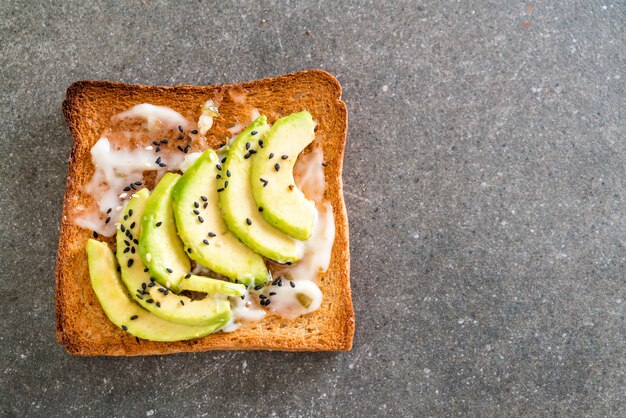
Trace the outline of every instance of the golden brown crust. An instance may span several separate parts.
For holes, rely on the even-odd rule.
[[[354,331],[354,318],[349,279],[349,243],[348,224],[342,189],[342,167],[347,128],[347,109],[341,98],[341,86],[334,76],[322,70],[309,70],[277,77],[229,85],[167,87],[134,85],[103,81],[79,81],[69,86],[63,105],[63,111],[74,142],[70,156],[56,266],[56,313],[58,341],[72,354],[122,356],[146,355],[215,350],[342,351],[351,349]],[[318,281],[325,297],[319,310],[296,320],[287,320],[272,316],[228,334],[219,333],[195,340],[170,343],[139,341],[116,327],[106,318],[90,285],[85,249],[85,244],[91,233],[72,224],[69,218],[72,210],[78,205],[88,203],[88,198],[80,190],[94,171],[89,151],[113,115],[140,103],[169,106],[191,120],[197,120],[201,104],[210,99],[219,101],[220,116],[216,118],[207,139],[211,147],[218,147],[228,135],[227,128],[237,122],[239,115],[245,123],[248,112],[242,112],[244,106],[235,100],[239,92],[246,93],[246,106],[255,107],[272,122],[281,116],[306,108],[317,122],[316,141],[322,146],[327,166],[325,174],[327,184],[326,199],[332,203],[336,226],[336,236],[329,269]]]

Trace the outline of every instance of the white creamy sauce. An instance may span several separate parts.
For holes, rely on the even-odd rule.
[[[91,179],[82,190],[92,196],[96,205],[90,208],[78,208],[73,218],[76,225],[93,230],[104,236],[113,236],[123,207],[134,191],[124,191],[130,184],[142,181],[144,171],[157,171],[157,181],[165,172],[178,170],[184,160],[184,154],[170,151],[164,147],[158,154],[150,144],[156,135],[181,126],[186,130],[193,128],[193,124],[176,111],[167,107],[143,103],[112,117],[113,123],[128,119],[143,119],[142,127],[147,130],[147,145],[130,148],[124,144],[120,145],[111,142],[106,135],[107,130],[91,149],[91,155],[95,170]],[[110,133],[120,139],[130,140],[146,133],[125,131]],[[158,157],[167,166],[161,167],[156,162]]]
[[[316,282],[320,273],[327,271],[330,263],[332,249],[335,237],[335,226],[331,203],[322,201],[326,187],[323,166],[323,154],[321,148],[316,147],[309,152],[300,156],[294,168],[294,179],[297,185],[306,197],[316,202],[317,216],[310,239],[302,241],[299,250],[303,252],[300,261],[291,265],[282,265],[274,270],[274,276],[293,280],[295,287],[285,283],[281,286],[270,285],[271,292],[277,293],[271,297],[271,304],[267,307],[271,312],[284,318],[293,319],[297,317],[317,310],[321,304],[323,295]],[[304,295],[304,299],[311,303],[304,307],[297,297],[298,293]]]
[[[162,106],[156,106],[148,103],[144,103],[135,106],[128,110],[120,113],[114,116],[112,120],[117,120],[135,118],[141,118],[145,120],[145,127],[151,131],[160,128],[174,128],[178,126],[182,126],[186,129],[190,127],[190,122],[179,113],[168,107]]]
[[[253,301],[250,292],[246,292],[243,299],[240,297],[230,297],[232,316],[230,321],[220,330],[224,332],[232,332],[236,330],[240,327],[242,322],[255,322],[264,318],[267,313],[264,309],[260,308],[258,304]]]

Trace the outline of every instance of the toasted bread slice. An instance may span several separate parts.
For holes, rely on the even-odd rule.
[[[72,354],[81,355],[132,356],[216,350],[342,351],[351,349],[354,330],[354,318],[349,279],[349,247],[348,224],[342,189],[342,166],[347,127],[347,113],[345,104],[341,99],[341,87],[335,77],[321,70],[311,70],[260,80],[230,85],[157,87],[101,81],[79,81],[69,87],[62,107],[74,142],[70,157],[58,249],[56,272],[56,316],[58,341]],[[318,283],[325,296],[319,311],[293,320],[270,316],[258,322],[244,325],[235,332],[213,334],[196,340],[164,343],[139,340],[114,326],[105,315],[90,285],[85,245],[92,233],[73,224],[70,217],[76,206],[90,203],[90,197],[81,191],[82,186],[90,179],[94,171],[90,150],[113,115],[141,103],[169,106],[191,120],[198,120],[201,105],[208,99],[219,100],[219,114],[206,138],[212,148],[220,147],[230,135],[226,129],[236,123],[245,123],[252,108],[256,108],[272,122],[283,116],[306,108],[318,123],[315,143],[321,145],[327,166],[325,172],[327,187],[325,198],[333,205],[336,233],[329,270],[319,277]],[[240,102],[245,92],[245,103]]]

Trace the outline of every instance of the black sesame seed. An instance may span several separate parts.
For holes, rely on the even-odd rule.
[[[259,290],[263,287],[262,286],[258,285],[254,287],[254,290]]]
[[[161,157],[158,157],[155,162],[156,164],[160,164],[161,162]]]
[[[263,207],[259,207],[258,210],[259,212],[263,212],[264,208]]]
[[[196,208],[200,207],[199,206],[199,203],[197,202],[193,202],[193,206]]]
[[[141,286],[144,291],[146,288],[146,283],[142,283],[142,285]]]
[[[169,268],[166,268],[166,271],[171,274],[172,272],[173,274],[173,270]]]
[[[249,150],[250,148],[250,142],[246,142],[245,147],[246,150]]]
[[[209,241],[207,239],[203,239],[203,241],[202,241],[205,245],[209,245]]]
[[[184,138],[184,136],[183,135],[179,135],[177,139],[179,140],[183,140]]]
[[[208,201],[207,203],[204,203],[203,208],[206,209],[208,205]]]
[[[155,284],[156,283],[152,282],[148,284],[149,289],[150,288],[155,286]]]
[[[223,157],[221,160],[222,165],[223,164],[227,161],[227,157]]]
[[[249,154],[253,155],[257,153],[257,151],[253,149],[249,151]]]
[[[130,246],[130,242],[126,240],[124,240],[124,244],[127,246]]]
[[[178,145],[177,148],[182,152],[184,152],[184,150],[182,146],[180,145]]]
[[[192,252],[192,248],[188,248],[187,251],[190,255]]]
[[[133,213],[133,211],[131,208],[128,213],[129,214],[127,215],[132,217]]]
[[[205,222],[204,221],[204,219],[200,216],[198,216],[198,221],[201,223]]]
[[[249,152],[244,155],[244,159],[249,159],[251,155],[251,153]]]
[[[260,178],[260,180],[263,184],[263,188],[264,187],[268,184],[268,181],[262,178]]]
[[[292,281],[290,281],[290,286],[293,288],[295,288],[295,283]]]
[[[208,200],[206,196],[200,196],[201,200],[205,202]]]
[[[143,300],[143,295],[139,294],[136,294],[136,297],[141,300]]]
[[[127,263],[127,267],[129,268],[133,265],[134,261],[132,258],[130,258]]]
[[[109,214],[112,210],[112,208],[109,208],[106,212],[106,214]]]
[[[138,317],[138,315],[134,315],[130,317],[130,320],[136,320]]]
[[[290,261],[285,264],[289,265],[292,265],[292,262]]]
[[[221,170],[220,171],[222,170],[222,166],[219,164],[216,165],[217,170]]]
[[[139,343],[140,343],[140,341],[139,337],[135,337],[136,342]]]
[[[125,325],[121,325],[123,326],[121,328],[125,331],[129,330],[127,329],[129,328]]]
[[[265,306],[266,306],[270,305],[271,301],[272,300],[268,299],[265,301]]]
[[[146,302],[148,303],[152,303],[155,301],[152,299],[147,299]]]
[[[325,162],[323,162],[322,165],[324,167],[326,167],[328,164]]]
[[[162,224],[162,222],[160,221],[155,224],[156,227],[160,227]]]
[[[288,155],[282,155],[281,158],[282,159],[284,160],[289,158]]]
[[[276,295],[276,292],[271,292],[270,291],[269,296],[273,296]]]
[[[227,173],[227,177],[231,177],[231,174],[229,170],[227,170],[226,175]]]
[[[254,130],[250,133],[252,136],[253,136],[257,134],[258,132]]]
[[[190,144],[187,144],[183,151],[184,153],[188,153],[188,152],[190,148]]]
[[[167,296],[169,293],[169,289],[165,289],[164,295]]]
[[[124,188],[123,191],[126,192],[130,191],[131,188],[128,186]]]
[[[221,174],[217,174],[216,177],[216,179],[221,179],[222,178]]]
[[[166,289],[161,287],[157,289],[159,292],[163,293],[165,290]]]
[[[160,308],[161,306],[160,302],[158,300],[156,303],[156,306]]]
[[[227,188],[229,183],[230,182],[226,181],[224,183],[224,188]]]
[[[148,272],[150,270],[148,268],[144,268],[144,272]]]
[[[156,153],[158,153],[161,149],[160,145],[159,147],[158,145],[155,150]]]
[[[168,144],[169,141],[167,139],[163,139],[159,142],[162,144]]]
[[[180,304],[184,306],[185,304],[183,300],[180,300]]]
[[[199,210],[195,209],[194,208],[193,212],[195,215],[199,215],[200,214]]]
[[[133,243],[138,244],[139,243],[137,239],[133,239]]]
[[[279,171],[280,167],[280,164],[278,163],[276,163],[274,167],[276,171]]]
[[[134,246],[132,247],[131,248],[131,253],[134,254],[135,254],[136,251]]]
[[[277,286],[281,287],[282,285],[282,279],[278,279]]]
[[[130,229],[134,229],[134,228],[136,224],[137,223],[133,222],[130,224]]]
[[[211,232],[209,232],[208,235],[210,237],[215,237],[216,235],[215,233]]]
[[[292,191],[294,187],[294,185],[289,185],[288,188],[291,192]]]
[[[270,153],[269,155],[269,159],[272,159],[274,157],[274,153]]]
[[[218,193],[223,191],[225,189],[223,188],[218,188],[217,191]]]
[[[153,141],[152,143],[153,145],[158,146],[159,144],[159,142],[157,141]]]
[[[130,185],[130,188],[136,191],[137,190],[137,186],[133,184]]]
[[[128,220],[128,215],[124,215],[123,219],[126,220]]]
[[[262,300],[267,298],[268,297],[263,294],[260,294],[259,296],[260,300],[261,298]]]
[[[105,221],[105,224],[107,224],[111,221],[111,217],[107,217]]]
[[[161,167],[166,167],[166,164],[165,163],[164,163],[157,164]]]
[[[130,251],[130,247],[126,247],[123,252],[124,254]]]
[[[155,278],[154,277],[150,277],[150,281],[153,282],[155,282]]]
[[[246,223],[249,225],[253,224],[252,223],[252,221],[248,218],[246,218]]]
[[[125,232],[125,226],[123,224],[120,226],[120,230],[123,232]]]
[[[182,126],[180,124],[178,127],[178,130],[182,133],[184,131]]]
[[[191,133],[194,134],[198,134],[198,130],[192,130]]]
[[[243,300],[245,300],[245,295],[242,295],[241,298]]]
[[[263,144],[264,144],[263,140],[259,140],[258,143],[261,148],[263,148]]]
[[[185,275],[184,278],[187,279],[191,277],[191,273],[189,273]]]

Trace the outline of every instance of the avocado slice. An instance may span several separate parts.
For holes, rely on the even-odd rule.
[[[219,193],[223,191],[218,179],[226,175],[214,150],[206,150],[184,174],[172,190],[174,212],[179,235],[184,243],[190,258],[213,271],[234,280],[247,284],[253,281],[257,284],[268,282],[269,274],[262,257],[243,244],[229,231],[219,208]]]
[[[296,239],[305,240],[310,237],[316,217],[315,203],[310,200],[296,187],[293,175],[293,168],[300,152],[314,140],[314,132],[315,124],[310,113],[303,111],[278,119],[274,124],[265,137],[263,148],[259,149],[253,160],[250,179],[253,195],[258,207],[263,207],[262,215],[272,225]]]
[[[232,294],[232,290],[228,288],[224,289],[227,293],[221,292],[221,287],[216,285],[207,289],[211,290],[210,295],[201,300],[195,301],[185,296],[180,296],[157,284],[153,279],[137,253],[136,246],[133,240],[141,236],[140,223],[151,194],[144,188],[135,193],[128,203],[122,215],[116,237],[117,251],[117,259],[120,266],[122,279],[133,299],[146,310],[163,319],[181,324],[203,326],[211,325],[216,319],[220,320],[224,311],[229,310],[229,302],[224,298],[215,298],[212,294]],[[222,282],[226,285],[234,285],[230,283]],[[120,226],[124,226],[124,233]],[[128,237],[129,231],[132,238]]]
[[[241,296],[245,294],[247,288],[242,284],[238,284],[196,275],[192,275],[182,280],[179,287],[183,290],[188,290],[202,292],[210,294],[219,294],[231,296]]]
[[[223,217],[228,227],[239,239],[256,252],[267,258],[274,260],[280,263],[294,262],[298,260],[298,245],[297,241],[268,223],[263,216],[252,195],[250,176],[252,165],[255,155],[264,145],[264,136],[269,129],[266,116],[259,116],[244,131],[239,134],[231,146],[222,170],[227,175],[222,175],[221,185],[224,189],[219,195]],[[227,180],[228,186],[224,187]]]
[[[107,244],[89,238],[86,248],[88,257],[89,270],[93,289],[107,317],[116,325],[132,335],[146,340],[167,342],[194,339],[210,334],[227,324],[231,317],[230,306],[210,325],[204,326],[194,326],[178,324],[161,319],[142,308],[131,300],[117,273],[115,258],[113,252]]]
[[[139,248],[142,261],[148,268],[151,276],[161,285],[178,292],[178,284],[190,270],[191,266],[181,241],[177,234],[172,205],[172,190],[181,177],[178,173],[166,173],[158,183],[146,204],[144,213],[141,219],[141,236],[139,240]]]

